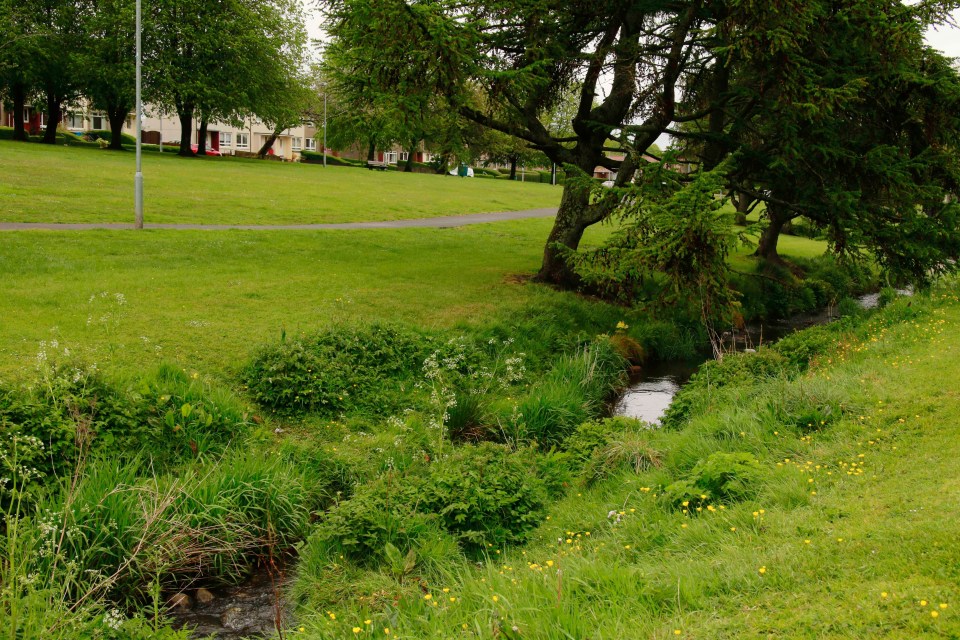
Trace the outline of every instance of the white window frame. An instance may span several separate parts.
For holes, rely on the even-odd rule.
[[[242,133],[238,132],[236,135],[236,149],[249,149],[249,133]]]
[[[105,130],[110,127],[106,126],[106,116],[102,114],[91,114],[91,130]],[[99,126],[97,126],[97,121],[100,120]]]
[[[71,113],[68,116],[68,128],[74,130],[84,130],[84,122],[85,120],[83,114]]]
[[[393,151],[389,151],[384,153],[384,161],[388,164],[397,164],[397,160],[398,156],[397,152]]]
[[[24,107],[23,110],[23,122],[25,123],[29,123],[30,121],[30,107]]]
[[[300,151],[302,147],[303,138],[294,136],[292,139],[292,149],[295,151]]]
[[[232,147],[232,132],[219,132],[219,143],[220,147]]]
[[[409,152],[405,151],[403,151],[399,153],[399,160],[400,162],[404,162],[408,161],[409,157]]]
[[[305,138],[305,145],[304,149],[308,151],[316,151],[317,147],[315,138],[310,137]]]
[[[46,112],[40,112],[40,118],[39,123],[41,128],[45,128],[46,126]]]

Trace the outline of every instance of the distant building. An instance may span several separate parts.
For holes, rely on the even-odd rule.
[[[225,123],[209,123],[207,134],[207,147],[226,155],[256,154],[272,133],[271,129],[255,118],[251,117],[244,120],[243,126],[238,127]],[[271,155],[287,160],[297,161],[303,151],[316,151],[318,147],[316,139],[317,130],[315,126],[304,124],[283,131],[274,143]],[[179,144],[181,133],[180,122],[177,117],[161,117],[157,111],[149,105],[145,105],[145,117],[142,123],[143,143],[158,144],[172,145]],[[83,100],[64,108],[61,120],[61,127],[77,133],[90,131],[109,130],[109,121],[105,113],[92,108],[87,100]],[[41,135],[46,127],[46,111],[27,105],[21,114],[26,130],[32,135]],[[0,124],[13,128],[16,115],[0,103]],[[122,132],[135,137],[135,118],[132,112],[125,120]],[[191,130],[191,144],[198,144],[199,122],[195,122]]]

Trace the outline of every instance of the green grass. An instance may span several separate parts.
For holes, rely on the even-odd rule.
[[[574,487],[550,509],[532,543],[522,547],[490,550],[490,559],[478,568],[463,561],[421,582],[395,583],[384,574],[333,561],[327,566],[310,568],[316,595],[300,612],[306,638],[339,638],[380,636],[389,628],[392,637],[744,639],[749,638],[955,638],[960,636],[960,522],[952,516],[960,500],[960,394],[946,381],[960,378],[960,307],[955,286],[929,300],[903,301],[861,326],[838,332],[833,347],[798,378],[760,379],[719,391],[716,406],[695,416],[682,429],[648,432],[645,445],[663,454],[660,469],[621,472],[590,487]],[[714,503],[699,513],[670,508],[658,495],[672,479],[686,477],[696,462],[718,451],[743,451],[757,457],[767,473],[752,499]],[[787,397],[812,399],[825,392],[845,397],[843,417],[810,432],[779,423],[761,408]]]
[[[235,224],[295,224],[395,220],[558,206],[562,188],[547,185],[498,181],[456,179],[449,176],[366,171],[350,168],[271,162],[227,157],[181,158],[173,154],[144,154],[145,220],[151,223]],[[133,222],[134,153],[0,141],[0,170],[8,179],[0,184],[0,222],[69,222],[74,223]]]

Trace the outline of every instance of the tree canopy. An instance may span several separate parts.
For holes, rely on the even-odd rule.
[[[801,214],[828,232],[834,249],[852,256],[869,249],[890,270],[915,280],[948,265],[957,252],[956,206],[948,195],[956,192],[957,73],[939,54],[922,44],[925,27],[945,19],[956,1],[928,1],[907,5],[895,0],[791,0],[775,3],[691,0],[319,0],[344,73],[369,92],[395,96],[430,95],[477,124],[520,139],[558,163],[589,176],[597,165],[616,171],[618,185],[629,185],[643,164],[640,154],[665,132],[680,138],[684,165],[707,171],[724,164],[725,187],[765,203],[770,220],[759,253],[776,260],[776,238],[785,221]],[[621,201],[619,195],[598,193],[587,180],[569,180],[545,250],[540,279],[570,286],[578,280],[565,255],[577,248],[585,228],[613,215]],[[579,90],[568,133],[550,131],[543,118],[572,86]],[[622,160],[605,154],[613,149],[626,152]]]

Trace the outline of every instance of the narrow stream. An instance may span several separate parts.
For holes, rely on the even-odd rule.
[[[656,362],[644,366],[631,376],[627,387],[613,409],[612,415],[636,418],[656,426],[679,390],[699,368],[701,361],[679,360]],[[769,345],[796,331],[830,322],[838,318],[835,308],[828,308],[814,314],[805,314],[785,320],[750,326],[739,332],[729,332],[723,335],[725,350],[736,351],[754,350],[764,345]],[[875,308],[879,301],[879,294],[872,293],[861,296],[857,300],[863,309]],[[899,291],[903,295],[909,295],[910,291]]]

